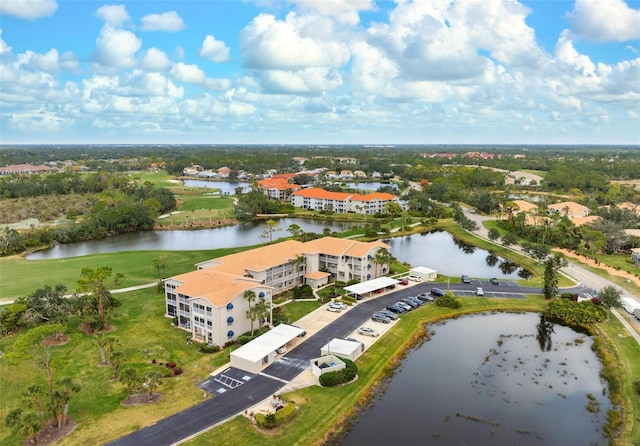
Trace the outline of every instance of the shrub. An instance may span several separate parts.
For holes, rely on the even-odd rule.
[[[278,410],[274,413],[264,414],[258,413],[254,415],[254,419],[259,427],[268,429],[276,427],[281,425],[287,422],[294,416],[296,412],[296,408],[295,404],[291,403],[286,403],[285,406]]]
[[[223,348],[225,348],[225,349],[235,344],[237,342],[233,340],[229,341],[228,341],[224,344]]]
[[[571,299],[573,298],[573,294],[574,293],[564,292],[560,294],[560,298],[567,299]]]
[[[346,383],[350,382],[356,378],[358,369],[356,365],[352,361],[345,358],[339,358],[346,363],[346,367],[343,369],[338,371],[326,373],[320,376],[319,381],[322,387],[332,387],[337,385]]]
[[[203,353],[207,354],[216,353],[220,351],[222,349],[216,344],[213,344],[209,345],[201,345],[199,349],[200,352]]]
[[[640,380],[634,380],[633,385],[632,383],[634,391],[639,395],[640,395]]]
[[[183,369],[179,367],[174,367],[173,369],[172,367],[173,375],[176,376],[181,375],[183,373]]]
[[[172,369],[176,367],[176,363],[173,361],[171,361],[166,363],[166,367],[170,368]]]
[[[446,294],[445,296],[439,297],[436,301],[436,305],[442,307],[446,307],[454,309],[458,309],[462,306],[459,300],[457,300],[454,296],[450,294]]]

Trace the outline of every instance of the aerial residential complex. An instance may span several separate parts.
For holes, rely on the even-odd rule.
[[[257,299],[271,303],[273,296],[297,286],[307,284],[314,288],[327,284],[330,279],[346,282],[351,280],[364,281],[376,278],[386,273],[388,265],[376,264],[374,260],[378,250],[390,248],[381,241],[364,242],[328,237],[307,242],[288,241],[214,259],[197,264],[197,270],[165,279],[166,316],[176,318],[176,326],[189,332],[194,340],[221,346],[251,329],[251,322],[247,315],[249,303],[244,297],[245,291],[253,291]]]

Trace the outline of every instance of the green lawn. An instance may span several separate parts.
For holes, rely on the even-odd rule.
[[[284,311],[285,316],[288,318],[289,322],[293,323],[298,320],[302,317],[318,308],[320,305],[320,303],[316,301],[294,301],[282,307]]]
[[[164,256],[168,266],[167,277],[194,270],[194,264],[209,259],[249,249],[250,247],[235,248],[199,251],[135,251],[99,254],[61,259],[41,260],[26,260],[19,256],[4,257],[0,259],[0,300],[24,296],[47,284],[52,285],[59,283],[66,285],[70,293],[75,291],[80,272],[83,267],[95,268],[103,266],[111,267],[115,273],[121,273],[125,275],[125,280],[121,287],[125,287],[144,284],[158,280],[158,274],[151,266],[153,259]]]

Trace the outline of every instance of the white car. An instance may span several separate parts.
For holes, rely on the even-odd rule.
[[[420,282],[422,281],[422,277],[417,275],[410,275],[406,278],[408,278],[408,280],[416,282]]]
[[[337,307],[329,305],[327,308],[327,311],[338,313],[339,313],[343,310],[339,307]]]
[[[366,336],[377,337],[379,336],[379,333],[373,329],[369,327],[360,327],[358,330],[358,334]]]
[[[332,307],[340,308],[341,310],[345,310],[349,307],[345,303],[337,301],[333,301],[329,303],[329,306],[334,306]]]
[[[480,287],[479,286],[476,290],[476,295],[479,296],[484,296],[484,293],[482,288]]]

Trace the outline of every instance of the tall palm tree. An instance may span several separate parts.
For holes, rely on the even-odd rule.
[[[123,383],[127,390],[127,399],[129,399],[131,395],[133,390],[140,384],[140,379],[139,379],[135,368],[131,367],[126,367],[122,372],[118,380]]]
[[[378,267],[382,267],[383,265],[387,265],[387,266],[395,260],[395,257],[391,254],[389,250],[385,248],[381,248],[376,251],[372,261],[377,266],[376,271],[376,277],[380,276]]]
[[[147,388],[148,392],[148,400],[151,401],[153,400],[153,392],[160,384],[160,374],[157,372],[151,372],[146,375],[145,384]]]
[[[254,330],[254,323],[257,318],[256,312],[252,304],[256,299],[257,297],[254,291],[248,290],[243,293],[243,298],[248,302],[249,308],[246,313],[247,318],[249,318],[250,322],[251,332],[251,336],[253,336]]]

